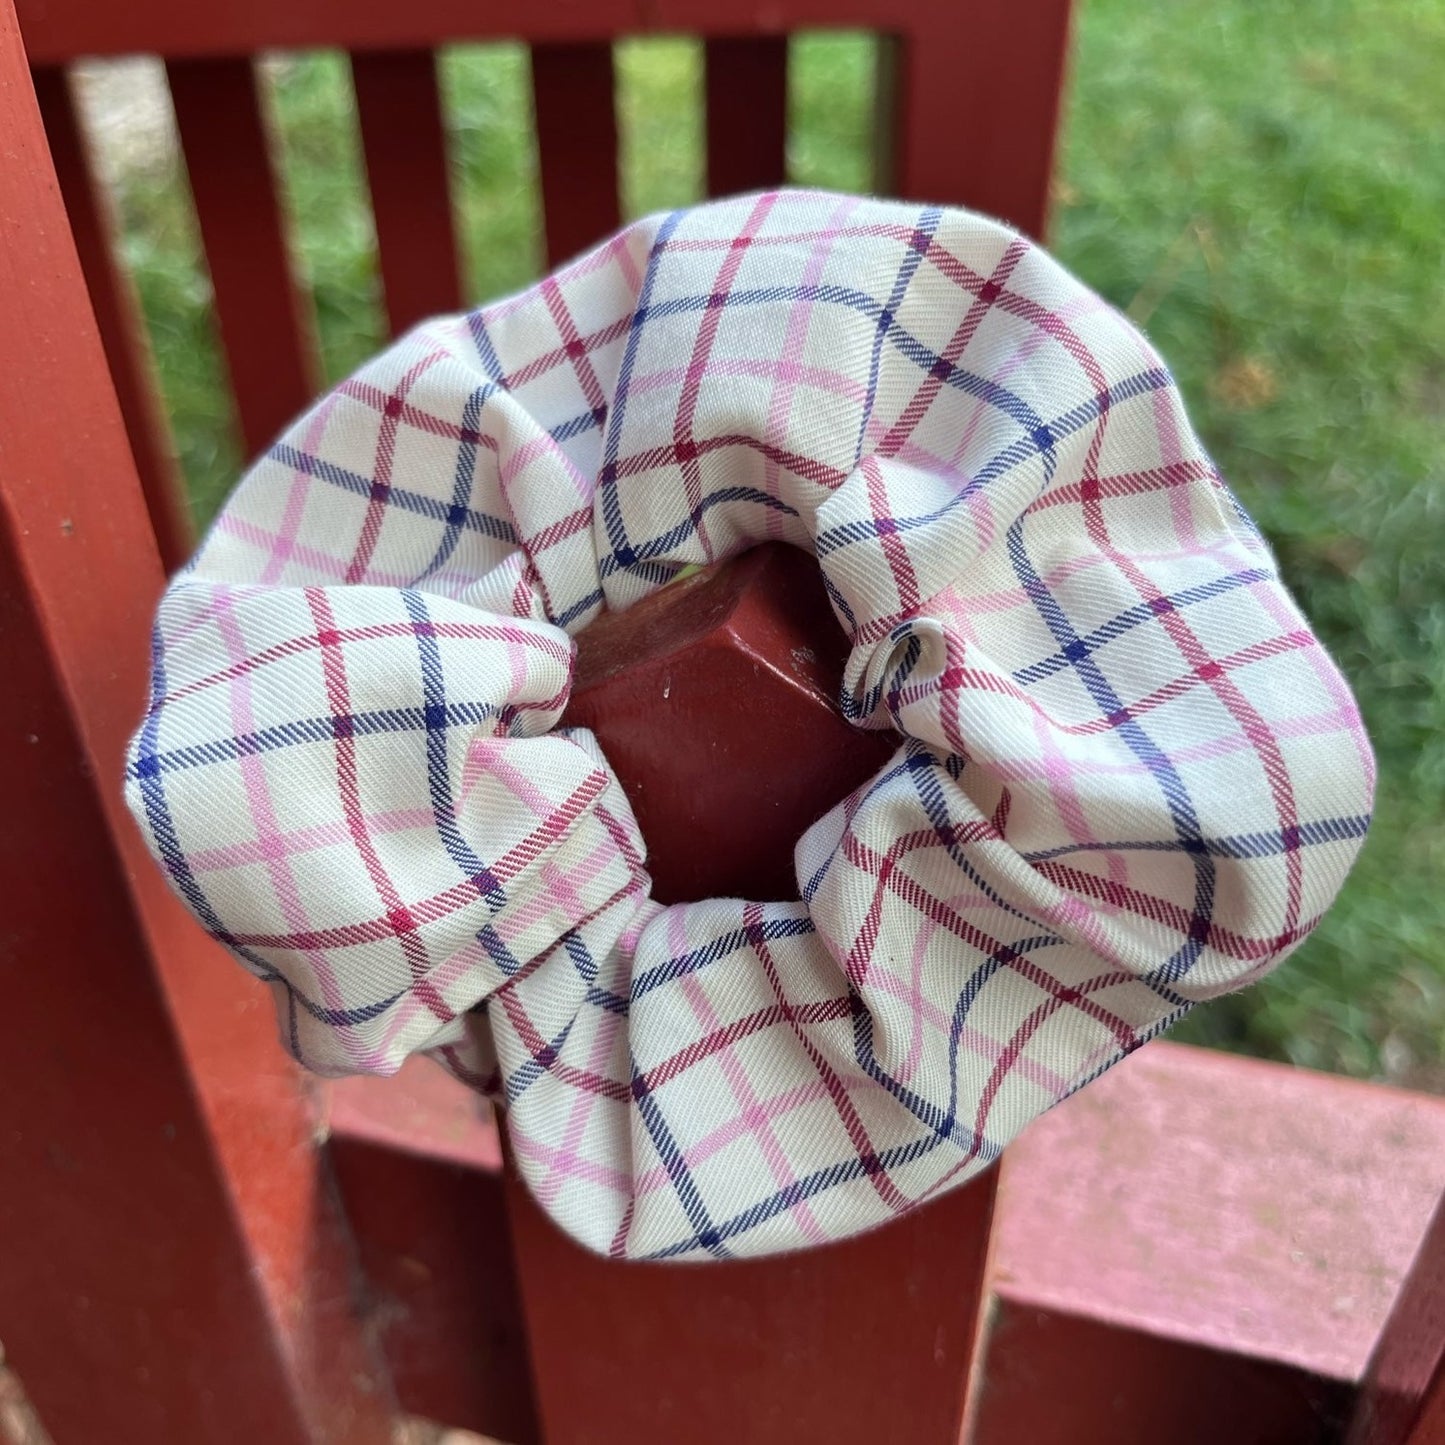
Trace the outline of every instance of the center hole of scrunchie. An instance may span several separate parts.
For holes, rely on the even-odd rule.
[[[560,725],[590,728],[624,786],[647,846],[654,898],[665,904],[728,896],[775,902],[799,897],[793,865],[793,847],[805,829],[880,768],[899,744],[896,733],[858,730],[845,721],[836,704],[849,643],[832,612],[815,559],[788,545],[772,543],[678,581],[622,613],[605,613],[580,635],[573,695]]]

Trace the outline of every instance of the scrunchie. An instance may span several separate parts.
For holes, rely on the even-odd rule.
[[[781,192],[647,218],[516,298],[418,328],[313,407],[252,468],[158,608],[151,701],[128,762],[127,797],[172,885],[206,927],[272,988],[290,1052],[320,1073],[387,1072],[424,1050],[503,1102],[516,1160],[542,1206],[584,1246],[620,1257],[759,1255],[849,1236],[901,1213],[984,1168],[1021,1127],[1203,1000],[1258,978],[1309,933],[1339,887],[1367,829],[1373,762],[1350,692],[1280,582],[1270,553],[1201,450],[1167,370],[1139,332],[1022,236],[971,213],[828,195]],[[665,908],[650,900],[642,840],[620,786],[589,732],[553,729],[568,699],[575,635],[605,608],[627,608],[690,565],[721,560],[768,539],[813,552],[852,648],[841,705],[861,728],[895,727],[905,740],[885,768],[806,831],[796,846],[797,903],[714,899]]]

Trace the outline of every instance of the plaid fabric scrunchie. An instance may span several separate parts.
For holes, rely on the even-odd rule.
[[[128,761],[127,796],[161,866],[198,919],[274,990],[287,1047],[315,1071],[384,1073],[426,1050],[502,1100],[517,1162],[545,1209],[585,1246],[627,1258],[756,1255],[837,1239],[887,1220],[983,1168],[1021,1127],[1203,1000],[1256,979],[1309,933],[1339,888],[1367,828],[1373,762],[1351,694],[1280,582],[1271,555],[1202,452],[1168,372],[1141,334],[1034,245],[1001,225],[963,211],[781,192],[646,219],[516,298],[419,327],[294,423],[247,475],[158,609],[151,702]],[[841,706],[860,727],[896,727],[904,742],[889,763],[798,840],[799,902],[654,903],[629,803],[589,732],[553,730],[569,695],[574,633],[657,590],[686,565],[723,559],[768,539],[814,553],[852,647]]]

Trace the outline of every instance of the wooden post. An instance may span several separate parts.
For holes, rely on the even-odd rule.
[[[705,42],[706,191],[709,196],[721,196],[782,186],[786,180],[786,158],[788,41],[785,34],[756,37],[722,37]]]
[[[620,224],[620,212],[613,58],[610,43],[532,45],[531,58],[535,126],[539,161],[547,266],[554,267],[606,238]]]
[[[968,5],[934,0],[908,8],[894,52],[898,73],[882,89],[895,107],[889,130],[893,146],[888,189],[905,198],[966,206],[1000,218],[1039,240],[1045,236],[1050,183],[1069,34],[1070,0],[1034,0],[1022,5],[1003,0],[976,0]]]
[[[150,618],[164,575],[45,140],[10,0],[0,0],[0,616],[0,780],[8,825],[0,831],[0,882],[6,898],[0,960],[6,1006],[0,1012],[0,1338],[57,1445],[243,1440],[278,1445],[381,1445],[390,1435],[389,1385],[354,1316],[351,1250],[316,1149],[310,1095],[276,1045],[270,1001],[194,927],[152,866],[119,796],[124,742],[143,702]]]
[[[978,1328],[994,1188],[992,1172],[908,1217],[856,1240],[776,1259],[697,1265],[620,1264],[589,1255],[550,1224],[510,1169],[507,1190],[543,1438],[551,1445],[615,1445],[684,1440],[690,1445],[793,1445],[800,1440],[867,1445],[895,1437],[904,1418],[910,1445],[957,1445]],[[647,842],[656,895],[664,903],[714,895],[777,899],[796,895],[791,852],[799,832],[882,765],[899,743],[893,734],[862,733],[846,724],[832,706],[848,648],[811,557],[776,543],[679,583],[623,614],[603,617],[580,638],[577,685],[564,723],[593,729],[627,790]],[[708,822],[709,847],[697,847],[697,819]]]

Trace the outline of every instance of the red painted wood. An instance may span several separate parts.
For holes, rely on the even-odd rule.
[[[194,531],[176,469],[166,421],[157,402],[157,382],[146,335],[127,272],[116,264],[110,219],[96,185],[73,98],[63,70],[42,67],[32,75],[57,175],[115,388],[161,556],[168,571],[180,566],[194,546]]]
[[[1076,1442],[1335,1441],[1360,1376],[1445,1181],[1445,1101],[1187,1047],[1153,1043],[1031,1126],[1005,1155],[996,1232],[995,1308],[974,1445],[1072,1445]]]
[[[132,0],[125,6],[56,5],[50,0],[21,0],[31,52],[39,62],[58,63],[79,55],[149,51],[176,56],[252,53],[263,49],[339,45],[355,49],[423,49],[462,36],[475,39],[522,37],[545,47],[597,49],[619,33],[683,30],[715,37],[772,36],[812,25],[874,28],[898,38],[899,75],[889,190],[918,199],[968,205],[1001,216],[1034,235],[1042,235],[1069,29],[1069,0],[1035,0],[1024,7],[1001,0],[976,0],[966,6],[935,0],[900,8],[890,0],[778,0],[763,11],[741,14],[731,0],[595,0],[535,7],[523,17],[511,6],[478,7],[470,0],[416,0],[402,7],[376,0],[225,0],[199,7],[182,0]],[[591,146],[593,119],[578,109],[578,141]],[[567,146],[568,112],[564,101],[557,122],[560,146]],[[596,234],[564,235],[574,251]]]
[[[402,1409],[516,1445],[536,1445],[539,1441],[501,1172],[468,1168],[465,1164],[361,1137],[333,1117],[333,1133],[328,1150],[358,1242],[361,1263],[368,1283],[368,1315],[387,1361]]]
[[[555,256],[570,254],[611,227],[596,224],[616,184],[580,160],[584,153],[605,167],[611,165],[598,133],[601,64],[594,57],[612,36],[630,31],[683,30],[710,36],[771,35],[812,25],[872,27],[897,37],[898,78],[889,189],[907,197],[972,206],[1000,216],[1036,236],[1042,235],[1069,31],[1069,0],[1038,0],[1026,6],[986,0],[959,7],[946,0],[930,0],[901,10],[887,0],[781,0],[762,14],[741,17],[731,0],[610,0],[536,7],[521,18],[511,6],[479,9],[468,0],[416,0],[405,6],[349,0],[315,0],[303,7],[286,0],[228,0],[202,7],[181,0],[133,0],[125,6],[58,6],[47,0],[21,0],[33,56],[53,64],[81,55],[149,50],[172,55],[238,54],[273,48],[342,44],[353,49],[422,49],[461,36],[479,39],[521,36],[560,56],[593,51],[585,105],[561,83],[545,120],[558,157],[576,149],[575,173],[595,202],[579,212],[594,221],[561,230]]]
[[[531,52],[534,101],[548,267],[557,265],[605,238],[620,225],[620,215],[613,63],[610,44],[534,45]]]
[[[0,659],[8,684],[0,695],[0,775],[11,825],[0,831],[0,879],[5,890],[5,1007],[0,1016],[6,1082],[0,1097],[0,1324],[8,1354],[57,1445],[151,1445],[158,1440],[256,1439],[301,1445],[312,1438],[241,1229],[233,1219],[225,1176],[190,1085],[135,915],[43,636],[43,621],[24,597],[15,538],[5,529],[0,556]]]
[[[124,5],[61,5],[52,0],[21,0],[19,9],[30,55],[36,63],[57,64],[85,54],[110,55],[147,52],[182,58],[250,54],[265,50],[337,46],[348,49],[428,49],[452,40],[524,39],[548,43],[602,42],[623,34],[651,32],[729,36],[839,27],[906,33],[926,19],[956,55],[969,38],[976,5],[954,8],[942,0],[924,0],[904,8],[892,0],[771,0],[770,4],[740,7],[732,0],[563,0],[524,11],[496,0],[414,0],[403,6],[376,0],[226,0],[198,6],[187,0],[130,0]],[[1020,28],[1029,24],[1033,5],[1017,7]],[[941,22],[958,20],[947,32]]]
[[[431,1061],[415,1057],[395,1077],[355,1076],[327,1085],[327,1144],[365,1273],[368,1314],[391,1369],[400,1404],[410,1413],[519,1445],[540,1439],[514,1263],[510,1223],[503,1204],[501,1141],[492,1107]]]
[[[632,1266],[589,1255],[556,1230],[510,1170],[506,1181],[543,1428],[548,1445],[632,1445],[641,1441],[687,1441],[689,1445],[794,1445],[801,1440],[860,1445],[895,1439],[923,1445],[954,1445],[959,1439],[978,1317],[993,1192],[992,1173],[879,1231],[835,1246],[776,1259],[691,1266]]]
[[[821,1253],[712,1271],[628,1269],[586,1257],[562,1240],[509,1183],[543,1418],[550,1440],[645,1438],[794,1440],[801,1424],[837,1441],[883,1438],[897,1425],[899,1391],[910,1401],[910,1440],[957,1439],[976,1324],[993,1184],[989,1178],[876,1235]],[[295,1373],[290,1395],[313,1427],[315,1400],[338,1399],[332,1418],[348,1429],[346,1383],[362,1377],[340,1270],[341,1237],[325,1217],[327,1196],[304,1138],[310,1119],[293,1074],[269,1047],[269,1005],[240,979],[207,970],[206,949],[139,861],[140,913],[177,1021],[178,1039],[260,1283],[281,1333],[273,1343]],[[172,84],[249,448],[257,450],[306,399],[312,382],[249,65],[235,59],[172,64]],[[535,89],[550,261],[600,239],[618,220],[610,35],[653,26],[735,35],[738,16],[723,0],[601,0],[539,8],[522,27],[528,39],[561,42],[534,50]],[[517,12],[440,0],[393,8],[364,0],[224,0],[204,8],[157,0],[58,17],[44,0],[23,0],[38,56],[148,49],[183,57],[246,54],[269,45],[342,44],[352,49],[423,49],[447,37],[517,32]],[[355,1206],[372,1270],[401,1301],[406,1239],[365,1181],[389,1179],[388,1148],[339,1145]],[[449,1409],[480,1409],[475,1378],[430,1368],[447,1336],[433,1332],[410,1357],[387,1335],[413,1398],[430,1397]],[[899,23],[880,0],[800,0],[765,18],[769,34],[798,23]],[[457,1218],[448,1190],[404,1171],[394,1189],[413,1188],[434,1221]],[[87,679],[80,655],[106,633],[88,622],[68,632],[67,679]],[[667,1387],[617,1400],[616,1380],[655,1374],[659,1359],[667,1364]],[[464,1290],[419,1291],[465,1320],[475,1303]],[[578,1351],[573,1290],[601,1329]],[[932,44],[957,43],[956,33],[925,13],[922,22]],[[98,714],[107,746],[119,745],[113,700]],[[857,1394],[837,1390],[838,1362],[846,1360]],[[145,611],[155,592],[131,581],[130,591]],[[790,842],[787,829],[766,829],[770,847]],[[732,639],[733,666],[756,668]],[[776,132],[776,113],[747,118]],[[677,886],[716,892],[706,877]],[[872,1307],[857,1310],[860,1287]],[[660,863],[668,850],[651,837]]]
[[[329,1082],[322,1091],[327,1133],[333,1144],[343,1138],[361,1145],[408,1153],[494,1174],[502,1169],[502,1154],[497,1123],[491,1105],[429,1059],[413,1057],[395,1076],[357,1075]]]
[[[1438,1371],[1427,1393],[1422,1399],[1420,1412],[1408,1439],[1408,1445],[1445,1445],[1445,1386]]]
[[[1366,1372],[1358,1408],[1347,1439],[1349,1445],[1445,1445],[1445,1196],[1444,1192]]]
[[[9,826],[0,831],[0,877],[5,895],[0,1122],[0,1333],[57,1443],[230,1439],[379,1445],[389,1437],[386,1380],[353,1316],[353,1270],[331,1191],[318,1166],[308,1096],[275,1045],[271,1005],[194,927],[150,863],[118,793],[123,747],[144,688],[150,617],[163,575],[7,0],[0,0],[0,369],[0,579],[0,645],[9,686],[0,700],[0,770]]]
[[[246,455],[255,457],[311,401],[318,383],[310,327],[294,282],[271,166],[256,77],[249,59],[171,61],[167,66],[172,99],[214,290],[216,308]]]
[[[1274,1359],[1306,1372],[1350,1382],[1360,1378],[1445,1184],[1445,1100],[1178,1045],[1151,1044],[1030,1126],[1004,1156],[997,1252],[1008,1265],[995,1287],[1021,1303],[1245,1357]]]
[[[355,53],[351,65],[377,238],[389,333],[395,337],[429,316],[461,309],[462,290],[452,214],[446,140],[443,128],[434,57],[430,51]]]
[[[730,36],[705,42],[705,88],[707,127],[707,193],[714,197],[781,186],[786,180],[787,79],[788,43],[785,34],[755,38]]]
[[[1221,1445],[1335,1445],[1353,1393],[1347,1382],[1321,1378],[1273,1360],[1225,1353],[1038,1308],[1031,1302],[1005,1297],[996,1303],[990,1334],[989,1357],[970,1445]]]
[[[338,46],[348,49],[430,49],[449,40],[523,39],[545,43],[605,42],[623,34],[651,31],[733,35],[825,26],[895,29],[909,21],[893,0],[776,0],[768,6],[744,10],[729,0],[560,0],[524,11],[498,0],[412,0],[404,6],[373,0],[220,0],[201,6],[186,0],[130,0],[124,5],[60,5],[51,0],[21,0],[19,9],[29,52],[36,63],[55,64],[80,56],[146,52],[175,57],[246,55],[265,50]]]
[[[572,698],[562,724],[591,728],[623,784],[648,847],[654,897],[665,904],[722,895],[775,901],[798,897],[792,850],[802,832],[831,806],[880,769],[900,744],[893,731],[863,732],[843,721],[834,704],[849,646],[831,610],[815,560],[795,548],[774,542],[722,567],[695,573],[621,614],[604,614],[581,636]]]
[[[891,128],[895,144],[890,188],[901,197],[967,206],[1001,218],[1037,238],[1044,237],[1061,91],[1069,36],[1070,0],[1034,0],[1023,6],[1011,0],[973,0],[964,7],[945,0],[928,0],[928,4],[910,6],[897,48],[896,111]]]
[[[179,59],[253,55],[262,51],[334,47],[350,50],[419,50],[458,40],[533,40],[541,42],[605,42],[617,35],[651,28],[641,0],[559,0],[522,9],[502,0],[410,0],[404,5],[381,0],[219,0],[201,5],[189,0],[129,0],[123,5],[56,4],[53,0],[22,0],[19,8],[28,50],[35,63],[54,64],[85,55],[120,55],[143,52]],[[866,0],[880,10],[883,0]]]
[[[805,1437],[846,1445],[890,1438],[905,1400],[909,1441],[953,1445],[959,1436],[978,1321],[994,1185],[992,1174],[861,1240],[776,1260],[698,1266],[633,1266],[591,1256],[556,1231],[509,1171],[507,1187],[543,1431],[549,1445],[685,1440],[691,1445],[781,1445]],[[592,727],[635,805],[661,900],[732,894],[763,898],[797,897],[791,852],[799,832],[886,761],[898,739],[862,733],[843,722],[834,703],[848,649],[811,557],[779,543],[673,585],[623,613],[601,619],[580,636],[576,691],[564,722]],[[617,1388],[618,1381],[646,1381],[645,1388]],[[837,1388],[844,1361],[850,1389]]]

